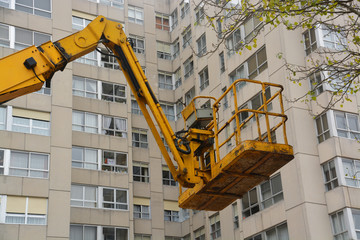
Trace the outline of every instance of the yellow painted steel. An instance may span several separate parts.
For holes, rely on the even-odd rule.
[[[87,27],[80,31],[55,42],[48,42],[37,47],[33,46],[6,57],[0,60],[0,70],[2,77],[0,84],[0,104],[15,98],[40,89],[44,81],[50,81],[54,73],[65,68],[66,64],[94,50],[101,43],[111,50],[115,56],[121,68],[169,168],[175,180],[179,182],[181,194],[179,198],[180,207],[187,208],[213,210],[220,210],[265,179],[293,158],[292,147],[288,145],[287,140],[285,122],[287,118],[284,112],[280,85],[245,79],[236,80],[218,99],[208,96],[196,96],[182,113],[185,125],[188,118],[192,116],[198,124],[193,124],[194,127],[180,132],[174,133],[158,101],[155,96],[124,32],[121,24],[108,20],[102,16],[98,16]],[[238,96],[236,85],[243,82],[261,86],[261,94],[264,103],[257,109],[239,109]],[[234,112],[231,117],[220,122],[218,118],[221,100],[230,95],[233,100]],[[203,98],[212,99],[212,113],[205,116],[197,117],[196,101]],[[254,124],[257,128],[258,140],[244,141],[242,134],[245,124]],[[282,128],[285,145],[274,143],[271,137],[271,133]],[[280,112],[268,111],[267,105],[276,99],[280,104]],[[235,148],[222,157],[223,148],[230,141],[235,141]],[[225,138],[220,136],[230,124],[235,121],[234,131]],[[277,89],[268,100],[265,92],[267,87]],[[172,159],[161,140],[160,130],[172,154]],[[249,117],[241,122],[239,116],[242,112],[249,112]],[[271,116],[282,120],[275,125],[270,121]],[[265,121],[266,134],[263,136],[261,129],[262,125],[261,121]],[[30,58],[34,60],[36,64],[30,64],[30,70],[24,66],[24,62],[33,62]],[[188,188],[183,194],[182,187]]]

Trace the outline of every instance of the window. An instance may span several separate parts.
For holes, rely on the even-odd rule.
[[[97,227],[95,226],[77,225],[70,225],[70,240],[96,240],[97,238]]]
[[[311,91],[314,92],[315,96],[319,95],[320,94],[324,91],[324,87],[322,83],[323,82],[322,73],[319,71],[318,71],[311,74],[310,73],[309,80],[310,78]]]
[[[201,228],[194,231],[194,236],[195,240],[205,240],[205,229],[206,228],[202,227]]]
[[[330,131],[328,123],[327,114],[325,113],[315,119],[317,131],[317,136],[319,144],[320,143],[324,141],[329,138],[330,138]]]
[[[128,240],[128,229],[117,228],[109,227],[103,227],[103,231],[102,234],[103,234],[101,239],[108,240],[106,239],[113,240]]]
[[[317,49],[317,44],[316,37],[315,28],[310,28],[312,29],[307,29],[303,34],[304,44],[306,55],[310,55],[309,54]]]
[[[228,98],[226,94],[223,99],[222,105],[224,109],[224,110],[228,108],[229,107]],[[225,93],[227,89],[226,85],[222,90],[222,93]]]
[[[229,56],[234,54],[236,52],[242,47],[243,43],[241,35],[241,31],[240,29],[236,29],[231,33],[229,37],[226,38],[226,46],[228,50],[228,54]]]
[[[254,16],[253,16],[246,21],[244,25],[245,38],[245,42],[248,43],[256,36],[262,24],[258,17]]]
[[[5,47],[10,47],[10,30],[9,32],[10,26],[2,24],[0,24],[0,46]],[[1,7],[1,3],[0,1],[0,5]]]
[[[193,60],[191,56],[190,58],[189,58],[185,61],[183,65],[184,65],[184,78],[185,80],[190,77],[193,73],[194,66],[193,64]]]
[[[144,115],[143,114],[139,106],[137,101],[135,100],[131,100],[131,113],[140,115]]]
[[[85,19],[80,17],[74,16],[72,16],[72,28],[77,30],[81,30],[85,28],[91,21],[90,19]]]
[[[169,121],[175,121],[175,115],[174,104],[162,103],[160,103],[161,108],[162,108],[165,115]]]
[[[94,51],[87,54],[83,56],[82,57],[75,60],[73,61],[77,62],[90,65],[94,66],[98,66],[98,56],[96,51],[94,49]]]
[[[132,145],[133,147],[148,148],[148,143],[147,130],[143,129],[133,128],[132,131]]]
[[[245,67],[246,63],[240,66],[231,73],[229,75],[230,80],[230,84],[231,84],[237,80],[243,78],[247,78],[247,72]],[[244,85],[245,87],[246,82],[238,82],[236,86],[236,90],[239,91]]]
[[[168,31],[170,30],[169,25],[169,16],[161,13],[156,13],[156,29],[164,30]]]
[[[200,24],[201,20],[203,20],[205,15],[204,8],[202,7],[197,7],[195,10],[195,16],[196,20],[195,24]]]
[[[188,15],[190,11],[190,5],[188,1],[185,0],[180,3],[180,8],[181,18],[184,19],[186,15]]]
[[[78,185],[71,185],[71,206],[86,207],[94,208],[97,207],[97,187]]]
[[[183,240],[181,237],[167,236],[165,236],[165,240]]]
[[[138,234],[134,234],[134,240],[151,240],[151,235]]]
[[[6,116],[6,112],[7,112],[5,107],[0,107],[0,130],[5,130],[6,128],[6,121],[7,117]]]
[[[129,38],[132,44],[133,51],[136,53],[145,54],[145,43],[144,38],[132,35],[131,34]]]
[[[173,84],[172,75],[169,73],[163,72],[159,72],[158,74],[159,84],[159,88],[164,89],[173,90]]]
[[[33,45],[37,45],[35,46],[41,45],[41,44],[51,40],[51,36],[47,34],[37,32],[28,30],[26,29],[15,27],[15,43],[14,47],[15,49],[20,50],[24,49]]]
[[[359,140],[360,138],[360,131],[359,120],[358,116],[354,114],[336,111],[334,112],[337,131],[337,136],[342,137]]]
[[[166,141],[165,140],[165,139],[161,133],[161,139],[164,145],[165,149],[169,152],[170,152],[170,149]]]
[[[183,48],[185,48],[191,44],[192,35],[191,34],[191,27],[190,25],[182,32],[183,44]]]
[[[167,60],[171,60],[171,53],[170,44],[165,43],[161,42],[158,42],[157,40],[157,56],[158,58]]]
[[[42,17],[51,18],[52,14],[51,5],[51,1],[49,0],[38,1],[34,0],[29,0],[25,1],[19,0],[13,0],[15,3],[15,10],[17,10],[35,15],[42,16]],[[11,1],[2,0],[0,3],[0,6],[8,7],[12,6]],[[8,4],[5,3],[7,2]]]
[[[181,98],[177,100],[176,105],[176,115],[177,119],[178,119],[182,118],[181,113],[182,109],[183,111],[184,105],[182,98]]]
[[[248,77],[249,79],[253,79],[267,68],[267,62],[266,49],[267,48],[263,47],[249,58],[247,61],[248,69],[249,76]]]
[[[179,222],[179,211],[169,210],[164,210],[164,220],[167,221],[175,222]]]
[[[102,191],[102,198],[103,196],[102,203],[102,207],[105,208],[117,209],[124,210],[128,210],[128,198],[127,194],[128,194],[127,190],[108,188],[103,188]]]
[[[110,6],[117,7],[123,9],[124,7],[124,0],[88,0],[91,1],[99,3]]]
[[[207,67],[205,68],[199,73],[200,85],[200,91],[204,90],[208,85],[209,87],[209,78],[208,69]]]
[[[217,36],[219,39],[222,38],[222,25],[221,21],[222,21],[219,17],[216,21],[216,26]]]
[[[85,148],[81,147],[74,147],[73,145],[72,150],[72,167],[82,168],[89,169],[97,170],[98,168],[98,151],[94,149]]]
[[[348,234],[348,230],[347,232],[346,225],[344,219],[344,212],[342,211],[340,211],[330,215],[334,239],[339,239],[344,240],[349,239]]]
[[[122,138],[126,138],[127,136],[127,120],[123,118],[120,118],[108,116],[103,116],[103,121],[102,134],[107,135],[120,137]]]
[[[185,94],[185,105],[187,105],[191,102],[195,95],[195,89],[194,87],[192,88],[187,92]]]
[[[99,115],[86,112],[82,112],[73,110],[72,115],[72,130],[77,131],[79,131],[91,133],[98,133],[98,116]]]
[[[355,231],[357,239],[359,239],[360,237],[360,211],[358,210],[352,209],[353,220],[354,222]]]
[[[171,25],[171,32],[178,24],[178,15],[177,8],[171,13],[170,17]]]
[[[150,209],[149,205],[142,205],[134,204],[134,218],[146,219],[150,219]]]
[[[239,227],[239,223],[238,210],[237,203],[233,203],[235,204],[232,204],[233,213],[233,217],[234,229],[240,228]]]
[[[177,186],[177,182],[174,179],[168,167],[164,166],[163,165],[162,172],[163,185],[172,186]]]
[[[270,178],[270,180],[263,183],[260,186],[261,191],[262,207],[264,209],[282,200],[283,200],[283,196],[281,178],[280,173],[275,176]]]
[[[288,224],[284,223],[282,224],[277,226],[269,229],[263,232],[257,234],[251,237],[244,239],[247,240],[255,240],[270,239],[289,240],[287,225]]]
[[[347,44],[347,41],[345,33],[337,28],[335,29],[329,25],[322,25],[320,28],[322,35],[323,46],[330,49],[341,50],[343,50]]]
[[[175,83],[175,89],[176,89],[180,86],[182,85],[182,77],[181,68],[179,68],[175,71],[174,75]]]
[[[41,112],[30,110],[13,108],[12,115],[12,131],[17,132],[27,133],[40,135],[49,136],[50,134],[50,113]]]
[[[44,154],[32,152],[15,151],[11,150],[4,149],[0,149],[0,175],[6,175],[23,177],[40,178],[48,178],[49,174],[49,154]]]
[[[100,54],[101,57],[100,62],[101,67],[117,70],[121,70],[121,69],[119,65],[115,56],[113,56],[111,52],[104,48],[101,48],[101,52],[106,53],[104,54]]]
[[[102,164],[102,170],[104,171],[108,171],[122,173],[127,173],[128,169],[127,158],[127,154],[125,153],[116,152],[112,151],[105,151],[104,149],[102,159],[103,159]]]
[[[18,224],[41,225],[46,225],[47,211],[47,199],[45,198],[30,197],[18,196],[10,196],[0,195],[0,201],[3,206],[0,210],[0,215],[4,216],[4,218],[0,218],[0,222],[8,224]]]
[[[143,8],[132,6],[129,5],[128,8],[128,21],[133,23],[137,23],[138,24],[143,25],[144,17],[144,13]]]
[[[205,33],[197,40],[198,54],[200,56],[201,56],[205,54],[207,50],[206,45],[206,37]]]
[[[172,59],[175,59],[178,55],[179,57],[180,49],[179,41],[177,40],[171,45],[172,49]]]
[[[122,103],[126,103],[126,87],[127,86],[110,83],[108,83],[102,82],[102,92],[101,99],[104,100],[114,102]]]
[[[148,183],[149,181],[149,169],[148,164],[137,162],[139,163],[134,162],[133,165],[133,180],[139,182],[144,182]]]
[[[248,217],[282,200],[283,200],[283,196],[281,178],[280,173],[270,178],[271,179],[267,181],[262,183],[262,184],[255,187],[245,194],[244,194],[242,199],[242,203],[243,211],[242,209],[243,218]]]
[[[348,186],[350,186],[360,188],[360,161],[346,158],[342,158],[342,162],[344,173],[346,184]]]
[[[78,96],[96,99],[98,90],[97,87],[97,80],[92,79],[78,76],[73,76],[73,80],[72,89],[73,95]]]
[[[329,191],[335,188],[339,185],[338,182],[337,174],[336,173],[335,163],[334,159],[323,164],[322,166],[324,178],[325,183],[326,191]]]
[[[210,236],[211,240],[216,239],[220,237],[221,237],[221,231],[220,220],[219,213],[215,214],[209,218],[210,224]]]
[[[224,52],[222,52],[219,54],[220,68],[220,73],[226,72],[225,71],[225,63],[224,56]]]

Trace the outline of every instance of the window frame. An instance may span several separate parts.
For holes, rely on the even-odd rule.
[[[145,43],[145,38],[143,37],[138,36],[134,35],[129,35],[129,38],[132,42],[132,46],[134,53],[145,54],[145,48],[146,50]],[[138,43],[142,43],[142,48],[141,45],[141,44]]]
[[[136,182],[149,183],[150,181],[150,171],[149,164],[141,162],[133,162],[133,181]],[[135,167],[139,168],[139,174],[135,174],[134,172],[135,172],[134,166]],[[138,180],[135,179],[139,178],[138,179]]]
[[[174,90],[174,84],[172,74],[167,72],[159,71],[158,72],[158,80],[159,88],[162,89],[170,90]]]
[[[217,213],[209,217],[210,232],[209,232],[211,240],[217,239],[221,237],[221,228],[220,217],[219,213]]]
[[[101,204],[98,205],[101,206],[102,209],[110,209],[124,211],[128,211],[129,209],[129,194],[127,189],[116,188],[106,187],[101,187]],[[111,201],[105,201],[104,198],[104,190],[112,190],[113,192],[113,200]],[[117,195],[117,191],[121,191],[126,193],[126,203],[118,202],[117,201],[118,196]],[[124,207],[126,208],[117,208],[117,205]],[[109,204],[107,205],[111,207],[105,207],[105,204]],[[113,205],[113,207],[110,206]]]
[[[198,39],[196,42],[197,42],[198,54],[198,56],[202,56],[207,52],[206,39],[206,35],[204,32]]]
[[[144,9],[140,7],[129,5],[128,6],[128,22],[135,23],[140,25],[144,25]],[[133,14],[130,14],[130,11],[133,11]],[[137,15],[140,14],[140,16]]]
[[[155,14],[155,28],[160,30],[169,31],[170,31],[170,16],[166,14],[157,12]],[[164,19],[166,20],[167,18],[167,24],[164,24]],[[157,22],[157,19],[160,19],[160,23]]]
[[[209,75],[208,68],[207,66],[202,70],[200,71],[198,75],[199,75],[199,83],[200,91],[202,91],[209,86]]]
[[[190,25],[185,28],[185,30],[181,33],[182,35],[182,40],[183,42],[182,46],[184,50],[186,47],[191,45],[192,37],[191,25]]]
[[[194,65],[192,56],[190,57],[183,63],[184,69],[184,80],[188,79],[193,73],[194,71]]]
[[[73,207],[92,208],[98,208],[98,189],[96,186],[84,185],[75,184],[71,184],[71,197],[70,206]],[[75,187],[81,188],[82,192],[82,197],[79,199],[73,198],[73,189],[75,189]],[[93,190],[91,191],[95,190],[95,198],[94,200],[90,199],[86,199],[86,196],[88,196],[88,194],[86,194],[86,190],[90,190],[89,189]],[[81,205],[77,205],[73,203],[75,202],[77,202],[81,203]],[[93,206],[89,206],[89,204],[93,204]]]
[[[77,131],[89,133],[98,134],[99,132],[99,117],[100,115],[92,113],[75,110],[73,110],[72,113],[72,129],[73,131]],[[74,123],[74,113],[78,114],[82,114],[84,119],[84,123],[83,125],[81,124]],[[88,125],[86,119],[87,119],[86,116],[93,116],[97,123],[92,126]],[[76,127],[80,127],[84,129],[82,130],[80,130],[76,129]],[[87,129],[92,129],[96,131],[87,131]],[[75,130],[74,128],[75,127]]]
[[[171,210],[164,209],[164,221],[175,222],[180,222],[180,216],[179,211]]]
[[[147,130],[145,129],[136,128],[132,128],[132,147],[148,149],[149,144]],[[138,135],[137,136],[137,137],[134,136]],[[145,140],[145,141],[143,140],[144,138]],[[138,140],[135,139],[137,138]]]
[[[107,171],[119,173],[128,173],[128,154],[124,152],[113,151],[109,150],[103,150],[101,154],[102,154],[101,170],[103,171]],[[113,164],[111,163],[105,163],[105,154],[108,153],[114,154]],[[126,165],[123,165],[117,164],[117,155],[125,155],[125,157]]]
[[[127,138],[127,119],[125,118],[110,116],[106,115],[102,115],[102,126],[101,131],[103,135],[112,136],[123,138]],[[125,122],[125,129],[117,129],[116,124],[116,120],[126,121]],[[105,121],[106,117],[107,119],[111,119],[110,123],[108,127],[105,127]],[[113,125],[112,129],[111,126],[111,125]]]
[[[133,215],[134,219],[151,219],[150,212],[151,212],[150,207],[150,205],[145,205],[133,204]],[[136,210],[136,208],[140,209],[138,210]],[[135,207],[136,205],[137,207]]]

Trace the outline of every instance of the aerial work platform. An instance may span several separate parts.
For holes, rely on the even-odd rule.
[[[280,85],[245,79],[241,79],[234,82],[220,98],[215,100],[212,96],[207,98],[214,101],[211,113],[195,107],[195,101],[202,97],[195,98],[182,112],[186,127],[204,127],[208,132],[197,130],[189,130],[186,137],[193,152],[192,160],[194,170],[193,174],[202,180],[194,186],[183,191],[180,187],[179,205],[181,208],[190,209],[216,211],[222,210],[234,201],[240,198],[254,187],[267,180],[273,174],[294,158],[292,146],[288,145],[285,124],[287,118],[284,112],[281,93],[283,89]],[[240,98],[237,85],[249,82],[260,87],[257,97],[251,99],[253,104],[258,103],[257,107],[251,107],[237,106]],[[232,103],[226,100],[227,105],[223,113],[228,109],[232,110],[229,119],[219,119],[218,112],[225,98],[233,99]],[[280,138],[275,136],[275,132],[282,136],[282,143],[278,143]]]

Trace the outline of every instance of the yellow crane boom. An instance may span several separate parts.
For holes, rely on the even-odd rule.
[[[108,20],[104,16],[99,16],[86,27],[80,31],[55,42],[47,42],[37,47],[33,46],[8,56],[0,60],[0,70],[2,77],[0,84],[0,103],[4,103],[17,97],[39,90],[46,81],[50,81],[54,73],[65,68],[68,63],[96,49],[100,42],[111,50],[119,64],[160,149],[163,156],[175,180],[180,183],[179,207],[209,210],[220,210],[261,182],[293,158],[293,149],[287,142],[285,125],[286,117],[283,110],[281,94],[283,88],[279,85],[244,79],[235,81],[219,99],[208,97],[213,103],[211,108],[201,110],[196,108],[196,101],[199,97],[195,98],[182,112],[185,124],[185,129],[175,133],[172,129],[165,115],[158,102],[124,32],[121,24]],[[257,109],[238,109],[236,85],[244,81],[261,86],[264,103]],[[221,100],[231,92],[234,100],[235,111],[229,120],[222,126],[218,121],[217,116]],[[241,131],[249,121],[255,121],[259,130],[259,140],[242,141]],[[220,136],[231,122],[235,122],[234,132],[225,138],[226,143],[234,138],[236,143],[235,148],[223,156],[219,155],[225,143]],[[279,129],[283,127],[285,144],[272,143],[271,132]],[[277,97],[280,101],[280,113],[268,112],[267,105]],[[268,142],[260,135],[261,115],[265,115],[266,134]],[[155,126],[156,122],[170,150],[176,165],[172,160]],[[278,89],[271,98],[266,96],[267,87],[272,87]],[[239,115],[245,111],[249,112],[250,116],[244,121],[239,121]],[[282,120],[276,125],[271,127],[269,117],[275,117]],[[182,193],[182,187],[189,188]]]

